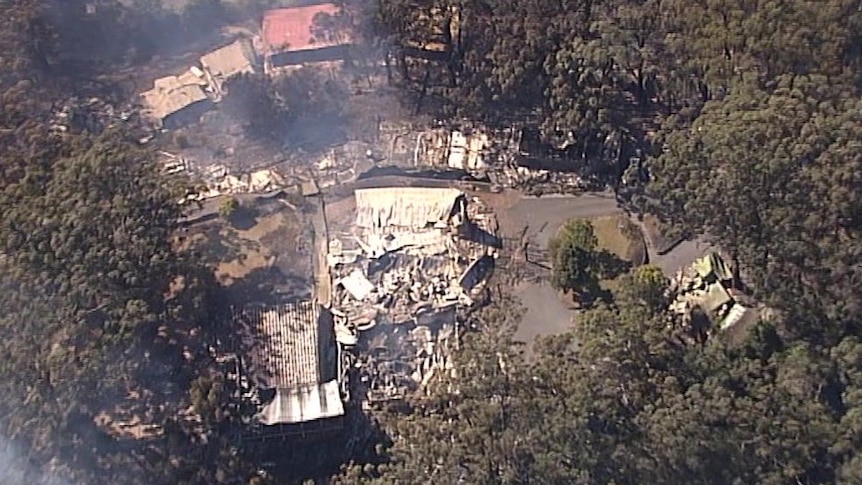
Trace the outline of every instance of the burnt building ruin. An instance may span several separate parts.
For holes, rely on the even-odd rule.
[[[412,392],[421,391],[434,375],[452,370],[451,355],[456,348],[460,330],[459,312],[473,305],[481,297],[484,283],[492,269],[499,245],[496,236],[496,219],[479,201],[456,189],[415,187],[383,187],[355,191],[356,215],[355,223],[336,234],[331,233],[328,260],[334,284],[333,312],[337,328],[345,328],[345,335],[355,335],[351,348],[363,400],[368,403],[400,399]]]

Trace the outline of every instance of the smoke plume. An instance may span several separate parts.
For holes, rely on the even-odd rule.
[[[48,476],[32,467],[11,442],[5,438],[0,437],[0,484],[5,485],[72,485],[68,482],[58,477],[52,476]]]

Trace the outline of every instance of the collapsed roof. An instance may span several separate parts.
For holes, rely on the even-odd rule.
[[[207,82],[189,71],[179,76],[169,76],[155,80],[153,89],[141,94],[145,108],[145,114],[157,121],[164,123],[167,118],[192,106],[206,104],[210,101],[203,89]]]
[[[356,226],[378,232],[386,228],[417,230],[446,225],[464,199],[464,195],[460,190],[448,188],[394,187],[390,188],[377,188],[357,190],[355,194],[357,209]]]
[[[670,306],[670,310],[681,316],[684,325],[689,325],[691,319],[690,312],[695,308],[700,308],[716,321],[719,330],[726,330],[742,322],[756,320],[760,312],[752,308],[745,306],[738,301],[738,293],[732,290],[733,273],[729,265],[715,252],[711,252],[680,271],[672,281],[670,291],[674,298]]]
[[[473,304],[494,264],[495,246],[475,232],[495,233],[494,217],[477,198],[469,198],[458,189],[419,187],[385,187],[355,190],[356,219],[350,231],[330,241],[327,259],[333,271],[336,295],[335,314],[360,333],[357,341],[360,351],[357,364],[370,401],[396,399],[425,386],[435,372],[451,368],[450,353],[453,348],[449,340],[458,333],[457,310]]]
[[[202,56],[200,60],[201,66],[208,77],[211,85],[216,92],[220,92],[224,82],[236,75],[254,72],[255,60],[254,50],[250,41],[246,39],[239,39],[235,42]]]

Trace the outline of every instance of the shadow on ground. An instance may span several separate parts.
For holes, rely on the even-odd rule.
[[[226,287],[227,294],[232,305],[240,306],[250,303],[277,304],[297,302],[309,299],[311,295],[309,280],[298,275],[286,274],[278,267],[274,266],[254,269],[245,276],[234,281]]]

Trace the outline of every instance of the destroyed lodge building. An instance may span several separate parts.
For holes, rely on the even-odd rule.
[[[401,398],[423,389],[433,376],[452,371],[451,357],[457,346],[459,331],[459,311],[471,306],[481,294],[500,246],[495,218],[478,199],[452,188],[388,187],[355,190],[355,219],[341,227],[330,227],[322,271],[331,277],[332,302],[305,301],[275,305],[248,304],[233,314],[241,337],[237,376],[244,400],[255,408],[248,420],[249,436],[261,438],[317,435],[342,429],[348,405],[351,401],[365,405]]]
[[[353,353],[365,399],[369,402],[404,398],[408,393],[422,389],[436,373],[451,370],[451,354],[456,346],[459,332],[459,310],[472,306],[482,292],[483,284],[492,269],[500,244],[496,236],[496,220],[478,199],[452,188],[387,187],[355,190],[356,224],[337,233],[330,232],[330,247],[327,259],[332,271],[334,287],[333,312],[351,330],[358,334]]]

